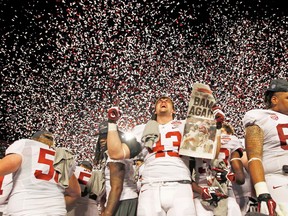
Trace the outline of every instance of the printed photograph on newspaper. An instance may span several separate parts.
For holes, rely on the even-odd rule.
[[[193,89],[190,98],[188,109],[186,122],[182,141],[180,147],[180,154],[183,155],[202,158],[213,159],[216,153],[217,144],[215,139],[216,135],[216,125],[211,108],[214,103],[215,103],[215,99],[209,86],[201,83],[193,83]]]

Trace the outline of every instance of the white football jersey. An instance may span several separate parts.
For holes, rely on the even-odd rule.
[[[105,183],[107,199],[108,202],[108,197],[111,190],[110,179],[110,170],[108,166],[107,167],[107,163],[121,163],[125,165],[125,173],[123,185],[123,189],[121,194],[120,199],[121,200],[133,199],[138,197],[136,181],[135,183],[134,178],[134,174],[133,161],[132,159],[118,160],[113,160],[108,156],[106,163],[105,172]]]
[[[58,176],[53,167],[53,163],[55,154],[55,150],[40,142],[28,139],[22,139],[15,142],[7,148],[5,155],[15,153],[22,156],[22,163],[20,167],[13,175],[13,187],[8,204],[8,213],[14,216],[22,215],[41,216],[53,215],[54,216],[66,215],[66,206],[64,198],[64,188],[58,184]]]
[[[229,168],[230,170],[230,162],[231,154],[235,151],[239,149],[242,150],[242,144],[241,142],[236,136],[232,135],[225,134],[221,134],[221,146],[220,151],[218,157],[218,159],[222,159],[225,163],[228,169]],[[196,182],[201,185],[206,185],[207,183],[207,178],[212,177],[213,177],[213,173],[211,169],[211,161],[210,159],[206,159],[196,158]]]
[[[230,167],[231,154],[235,151],[239,149],[241,151],[243,151],[242,144],[241,140],[236,137],[237,136],[225,134],[221,134],[221,144],[220,153],[219,151],[218,159],[223,159],[227,167]]]
[[[83,193],[85,189],[86,185],[90,178],[92,174],[92,172],[90,170],[86,169],[85,168],[80,166],[76,166],[76,168],[74,174],[78,180],[79,183],[81,188],[81,192]]]
[[[282,169],[283,165],[288,164],[288,116],[275,111],[269,110],[256,109],[254,110],[248,111],[245,115],[243,119],[243,123],[245,127],[251,125],[258,125],[264,132],[263,155],[262,159],[265,172],[265,174],[270,174],[277,173],[282,174]]]
[[[187,180],[191,180],[191,175],[187,165],[188,163],[184,160],[188,157],[180,157],[179,153],[179,149],[183,135],[185,124],[184,120],[173,120],[168,123],[164,125],[159,124],[159,130],[160,136],[158,141],[153,144],[152,151],[150,148],[144,160],[145,166],[142,173],[142,183],[148,182],[169,181]],[[145,125],[140,125],[135,127],[132,131],[136,137],[137,141],[141,143],[141,140]]]
[[[76,166],[76,168],[74,174],[78,181],[81,188],[82,195],[77,201],[75,205],[75,208],[68,212],[66,216],[80,216],[78,215],[85,216],[98,216],[98,198],[96,199],[89,198],[89,194],[87,190],[85,191],[86,186],[93,172],[80,166]]]

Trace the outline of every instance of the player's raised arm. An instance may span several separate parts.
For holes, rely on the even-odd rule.
[[[108,153],[110,157],[110,158],[118,160],[121,159],[125,159],[132,158],[139,154],[142,149],[141,145],[135,138],[129,140],[125,139],[121,139],[121,138],[118,131],[116,121],[120,118],[121,114],[121,112],[118,107],[113,107],[108,110],[108,124],[107,143]]]

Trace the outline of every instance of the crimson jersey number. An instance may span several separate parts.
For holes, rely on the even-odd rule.
[[[153,152],[156,152],[155,157],[165,157],[165,154],[166,152],[169,156],[174,157],[179,157],[179,153],[177,152],[171,151],[167,151],[165,152],[165,146],[170,143],[166,143],[166,145],[162,145],[161,142],[161,136],[160,138],[157,142],[155,147],[153,148]],[[177,139],[176,141],[172,141],[171,146],[177,147],[177,151],[179,151],[179,149],[181,142],[182,137],[180,132],[178,131],[172,131],[174,132],[170,132],[166,133],[165,138],[170,139],[168,138],[176,137]]]
[[[3,193],[2,187],[4,179],[4,176],[0,176],[0,195],[4,194]]]
[[[284,134],[284,129],[286,128],[288,131],[288,124],[280,124],[276,126],[278,134],[280,141],[280,145],[282,149],[287,150],[288,150],[287,139],[288,141],[288,134]]]
[[[45,164],[49,166],[49,170],[47,174],[42,172],[44,171],[42,170],[35,170],[34,175],[36,178],[37,179],[45,180],[48,181],[52,179],[54,176],[54,180],[57,184],[58,182],[58,175],[60,175],[56,172],[55,171],[53,165],[53,160],[49,159],[47,159],[47,155],[55,156],[55,151],[50,150],[48,149],[44,149],[40,148],[39,158],[38,159],[38,163]]]
[[[229,160],[230,153],[229,149],[225,148],[220,148],[218,159],[221,155],[222,156],[221,158],[221,160],[222,158],[225,163],[227,167],[229,164],[228,160]],[[223,157],[224,155],[224,159]]]
[[[80,172],[78,179],[79,184],[86,185],[87,183],[88,182],[84,179],[86,178],[87,179],[88,177],[88,180],[91,176],[91,174],[86,172]]]

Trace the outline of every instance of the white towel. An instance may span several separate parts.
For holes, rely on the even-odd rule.
[[[55,170],[55,171],[59,173],[59,183],[62,187],[67,188],[69,185],[69,180],[76,168],[76,164],[74,158],[74,154],[69,150],[65,148],[56,148],[56,151],[53,165]]]
[[[159,139],[159,125],[157,121],[153,120],[149,120],[145,126],[142,136],[141,140],[144,144],[144,146],[149,148],[152,149],[154,143],[158,141]]]
[[[92,194],[90,193],[97,195],[97,197],[101,196],[103,194],[105,187],[105,175],[103,167],[102,169],[98,170],[94,170],[93,169],[92,174],[88,182],[87,183],[86,187],[87,187],[89,193]]]

